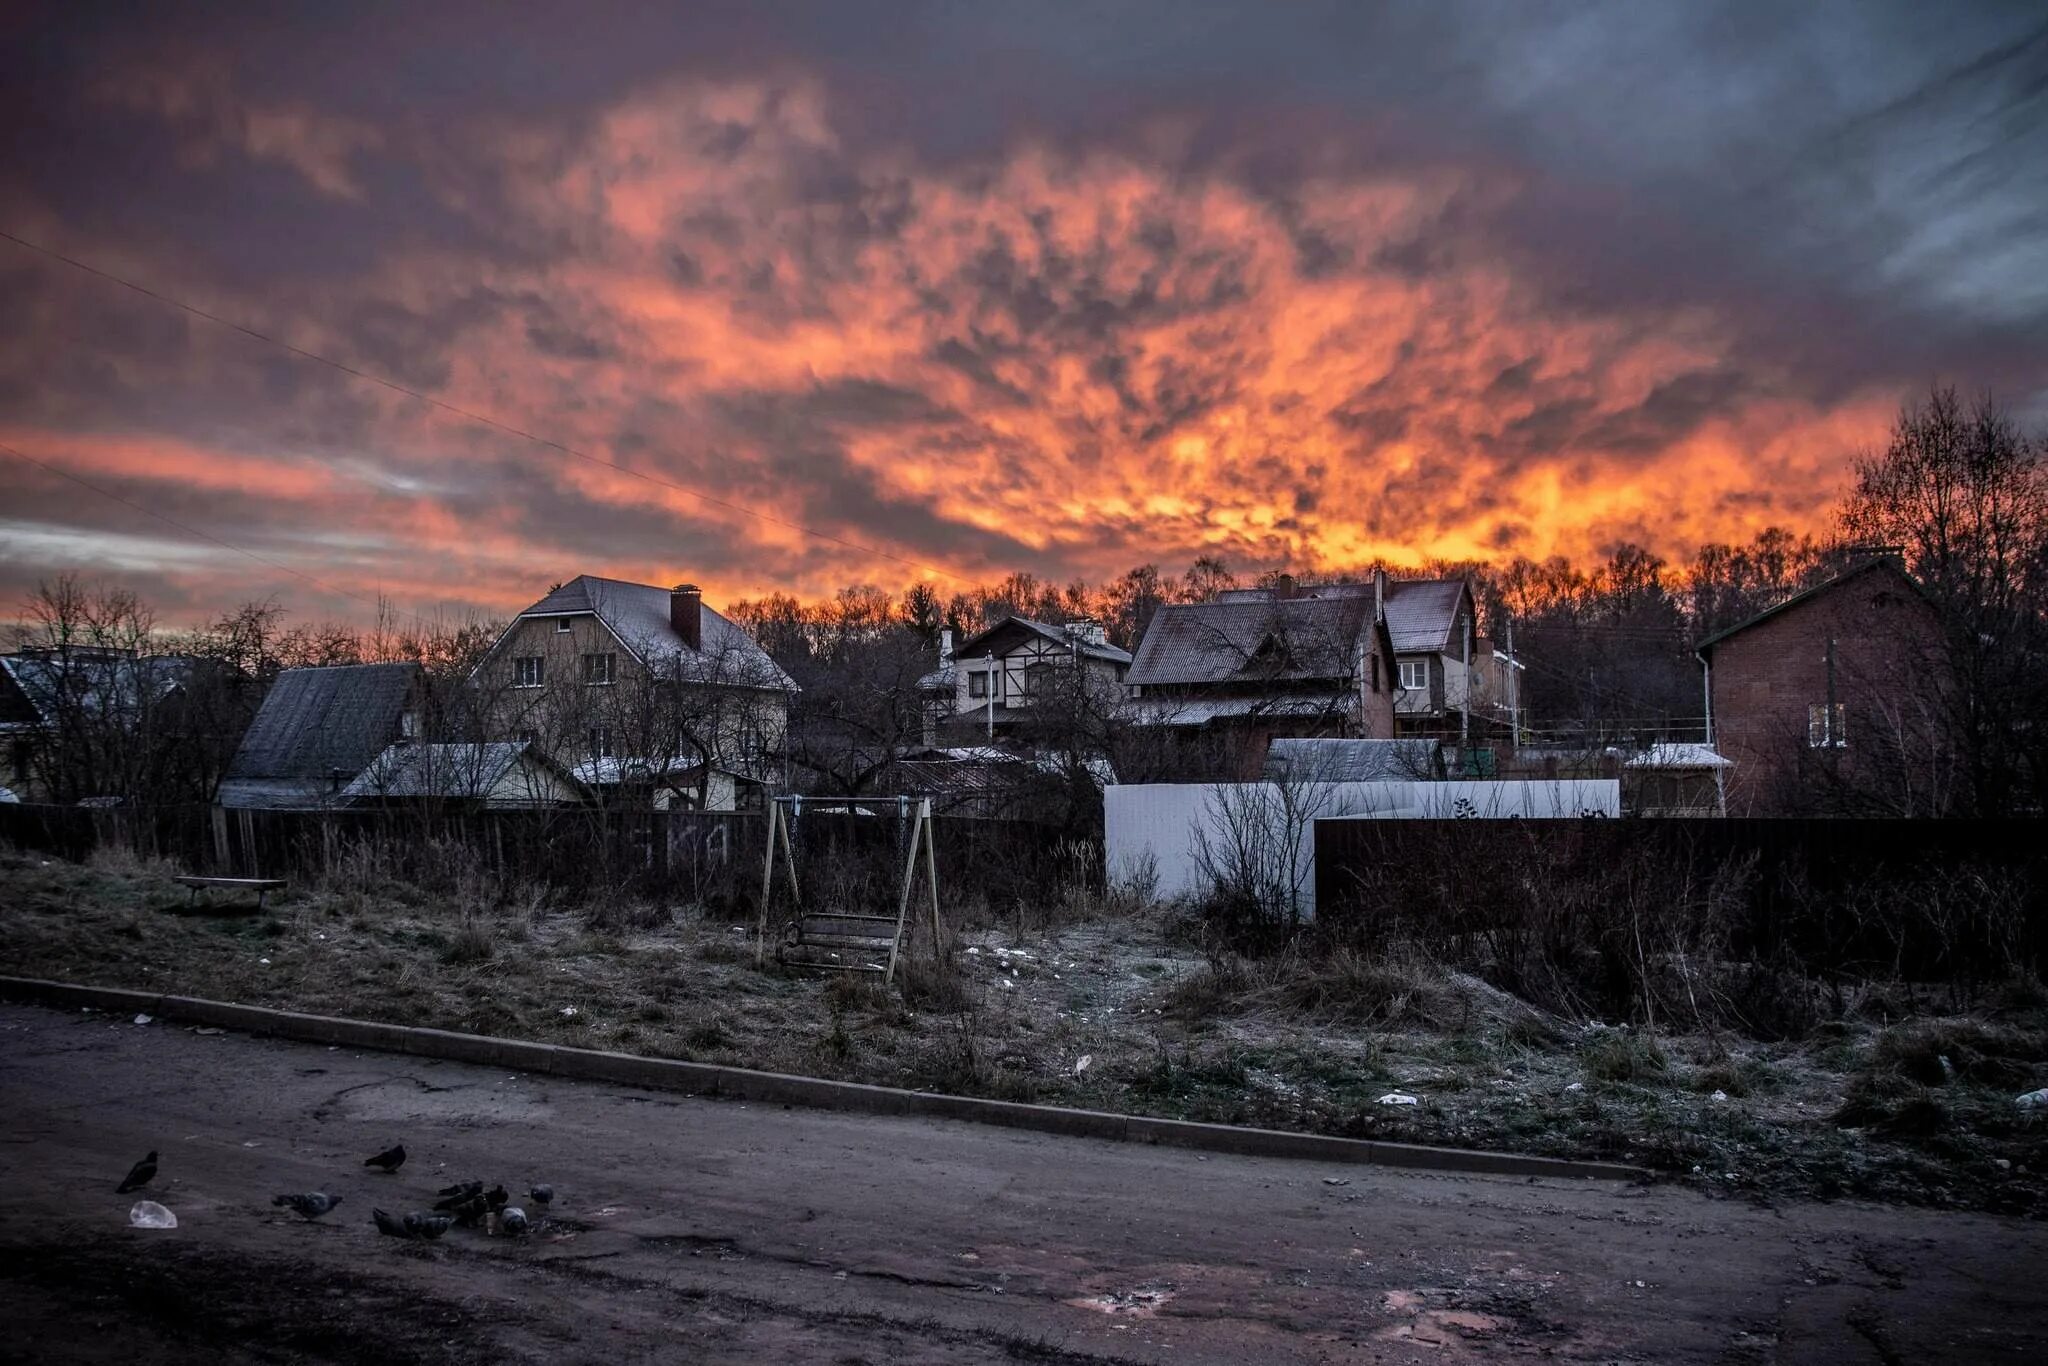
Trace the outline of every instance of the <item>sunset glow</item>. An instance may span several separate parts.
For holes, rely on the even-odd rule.
[[[1238,570],[1335,570],[1373,559],[1597,557],[1626,540],[1674,557],[1772,525],[1818,531],[1857,454],[1879,439],[1902,394],[1973,362],[1979,381],[2020,384],[2048,344],[1963,308],[1934,309],[1944,276],[1873,297],[1834,280],[1784,287],[1777,249],[1658,190],[1653,176],[1588,165],[1483,122],[1413,136],[1401,96],[1217,93],[1206,105],[1169,82],[1081,131],[1030,111],[974,134],[885,112],[908,73],[858,78],[802,39],[754,33],[730,61],[622,62],[630,74],[525,102],[491,90],[466,112],[346,97],[336,77],[289,82],[225,38],[72,44],[101,70],[64,105],[86,148],[128,148],[109,167],[31,158],[7,169],[8,230],[298,346],[624,467],[899,558],[887,560],[452,416],[0,241],[0,441],[348,593],[387,594],[409,608],[515,609],[575,573],[702,583],[713,598],[1030,571],[1057,580],[1216,555]],[[36,468],[7,460],[1,585],[11,597],[50,572],[131,573],[143,562],[169,610],[197,612],[273,592],[306,612],[359,613],[360,605],[203,544],[155,559],[137,546],[181,540],[161,522]]]

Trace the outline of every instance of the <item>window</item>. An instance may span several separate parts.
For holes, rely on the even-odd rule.
[[[411,709],[401,713],[401,737],[408,739],[417,739],[419,734],[419,714]]]
[[[989,675],[982,671],[973,671],[968,674],[969,696],[973,698],[987,698],[989,690]]]
[[[557,618],[555,624],[554,629],[556,633],[561,634],[570,633],[572,629],[571,623],[568,618]]]
[[[1428,689],[1428,663],[1426,659],[1409,659],[1398,661],[1400,689],[1410,691],[1422,691]]]
[[[1836,702],[1831,707],[1824,702],[1809,705],[1809,746],[1813,748],[1846,748],[1846,703]]]
[[[543,685],[543,659],[537,656],[514,658],[514,686],[524,688],[537,688]]]
[[[583,655],[583,675],[586,685],[595,686],[610,685],[615,682],[615,670],[616,656],[613,652]]]
[[[1025,697],[1034,697],[1043,694],[1052,676],[1052,665],[1040,662],[1027,665],[1022,680],[1022,691]]]
[[[592,756],[596,758],[612,757],[614,753],[614,737],[612,728],[608,726],[594,727],[590,732],[590,745]]]

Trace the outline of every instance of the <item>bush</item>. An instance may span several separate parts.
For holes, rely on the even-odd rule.
[[[1668,1077],[1670,1069],[1669,1060],[1655,1038],[1626,1028],[1600,1030],[1579,1050],[1580,1061],[1588,1076],[1600,1081],[1645,1084],[1661,1081]]]

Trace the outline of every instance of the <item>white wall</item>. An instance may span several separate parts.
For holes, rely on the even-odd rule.
[[[1538,781],[1368,782],[1305,785],[1296,807],[1322,818],[1401,819],[1452,818],[1461,814],[1460,802],[1469,803],[1469,814],[1479,818],[1574,818],[1588,813],[1617,818],[1620,812],[1619,785],[1615,779]],[[1150,861],[1158,876],[1157,895],[1168,898],[1206,891],[1195,853],[1197,830],[1209,828],[1213,838],[1218,813],[1211,797],[1223,784],[1112,785],[1105,789],[1105,858],[1108,878],[1126,882]],[[1302,839],[1303,886],[1312,907],[1314,840],[1312,823]],[[1251,785],[1278,794],[1272,784]]]

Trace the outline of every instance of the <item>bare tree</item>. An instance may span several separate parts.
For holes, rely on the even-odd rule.
[[[2048,712],[2048,499],[2048,475],[2042,441],[2023,432],[1988,395],[1966,407],[1952,387],[1936,387],[1925,400],[1904,407],[1885,449],[1859,462],[1857,483],[1840,510],[1843,532],[1852,541],[1897,548],[1941,615],[1953,687],[1944,689],[1952,726],[1963,751],[1962,808],[1984,815],[2041,807],[2048,799],[2048,743],[2038,719]]]

